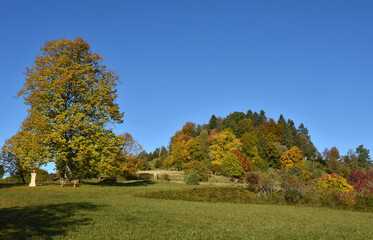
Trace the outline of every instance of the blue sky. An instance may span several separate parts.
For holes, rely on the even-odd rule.
[[[319,151],[335,146],[344,154],[361,144],[373,151],[373,112],[372,108],[373,70],[373,1],[166,1],[14,1],[6,0],[0,2],[0,85],[1,116],[0,121],[0,144],[16,133],[27,112],[22,99],[14,98],[25,80],[24,73],[26,66],[31,66],[45,41],[62,38],[74,38],[82,35],[90,44],[93,50],[103,56],[105,64],[121,76],[121,82],[118,86],[118,104],[125,113],[124,124],[114,127],[116,133],[130,132],[147,151],[152,151],[157,147],[168,144],[169,138],[187,122],[207,123],[212,114],[223,117],[234,111],[264,110],[268,116],[277,120],[280,114],[295,121],[296,125],[304,123]]]

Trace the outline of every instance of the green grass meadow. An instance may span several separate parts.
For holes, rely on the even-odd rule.
[[[62,188],[57,185],[46,185],[33,188],[26,186],[2,185],[0,189],[0,239],[289,239],[373,239],[373,213],[348,211],[335,209],[297,206],[241,204],[227,203],[192,202],[177,200],[168,200],[144,198],[135,195],[151,191],[159,191],[189,187],[187,185],[171,183],[143,184],[139,183],[116,186],[110,186],[90,184],[81,184],[79,188],[67,187]]]

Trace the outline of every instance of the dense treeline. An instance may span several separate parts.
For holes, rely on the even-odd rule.
[[[223,118],[212,115],[208,123],[203,125],[188,122],[172,136],[168,148],[162,147],[147,155],[147,162],[154,161],[154,168],[168,168],[182,170],[196,170],[202,179],[207,177],[209,172],[235,177],[241,177],[247,171],[266,171],[270,168],[275,169],[287,169],[295,167],[307,178],[317,178],[322,176],[323,172],[336,173],[346,177],[353,171],[364,168],[368,168],[372,166],[370,161],[369,150],[362,145],[356,148],[356,151],[350,150],[346,155],[342,156],[336,147],[326,149],[321,153],[315,148],[308,130],[302,122],[297,128],[292,119],[285,120],[282,114],[276,122],[273,118],[268,118],[262,109],[259,113],[249,110],[246,114],[242,112],[234,112]],[[144,163],[145,168],[150,167]]]

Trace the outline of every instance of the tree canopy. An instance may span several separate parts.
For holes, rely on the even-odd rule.
[[[25,136],[16,143],[22,146],[16,154],[25,166],[32,166],[52,161],[56,163],[57,169],[63,172],[68,171],[72,172],[74,177],[83,177],[96,175],[100,172],[112,175],[118,173],[116,158],[124,141],[123,137],[115,135],[112,130],[108,128],[111,124],[122,123],[123,113],[119,112],[119,107],[115,100],[117,96],[115,87],[119,78],[115,73],[102,64],[103,59],[99,54],[91,52],[91,46],[81,37],[72,40],[64,39],[49,41],[41,48],[42,54],[36,57],[34,65],[26,69],[26,80],[23,87],[17,95],[24,97],[24,102],[28,107],[28,115],[22,124],[20,134]],[[38,146],[35,150],[30,146]]]

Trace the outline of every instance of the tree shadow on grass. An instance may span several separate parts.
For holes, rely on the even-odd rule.
[[[29,184],[21,183],[0,183],[0,189],[3,188],[8,188],[20,186],[26,186]]]
[[[80,212],[89,211],[97,211],[103,206],[96,205],[86,202],[81,203],[69,203],[45,205],[40,205],[21,207],[6,208],[0,209],[0,239],[26,239],[31,238],[46,239],[50,239],[54,236],[61,235],[66,235],[67,232],[73,230],[76,226],[89,224],[93,220],[86,217]]]

